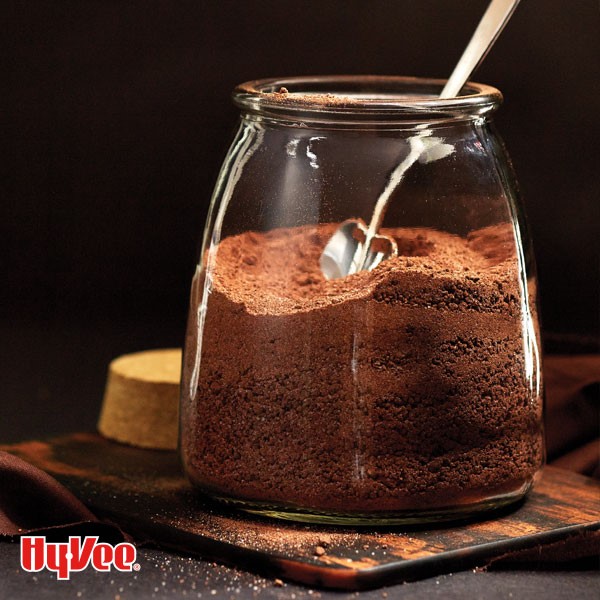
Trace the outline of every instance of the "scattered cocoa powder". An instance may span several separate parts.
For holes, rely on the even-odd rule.
[[[192,408],[183,426],[184,456],[189,477],[203,489],[218,496],[315,511],[351,514],[437,509],[484,500],[498,494],[516,493],[529,483],[542,462],[541,399],[526,376],[522,294],[513,231],[507,223],[486,228],[463,237],[429,229],[383,230],[397,239],[400,256],[383,262],[377,269],[329,281],[320,273],[318,257],[337,224],[244,233],[223,239],[219,245],[204,329],[198,386],[191,393]],[[192,326],[186,356],[192,361],[196,332]]]

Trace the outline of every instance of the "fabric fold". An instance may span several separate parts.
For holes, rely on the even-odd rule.
[[[24,534],[45,534],[48,541],[63,541],[70,535],[94,535],[105,541],[115,543],[129,538],[116,525],[101,521],[77,498],[61,484],[48,474],[27,462],[11,454],[0,451],[0,539],[13,540]]]

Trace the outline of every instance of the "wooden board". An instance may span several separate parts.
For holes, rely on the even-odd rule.
[[[81,433],[46,441],[31,441],[0,448],[13,453],[50,473],[70,489],[99,516],[108,518],[139,539],[152,541],[163,547],[175,549],[266,574],[315,586],[343,589],[363,589],[422,578],[484,564],[488,560],[512,551],[553,543],[575,535],[600,529],[600,484],[594,480],[548,466],[528,499],[515,509],[494,514],[476,522],[425,528],[353,529],[304,525],[253,517],[226,509],[195,493],[182,475],[176,452],[137,449],[111,442],[94,434]],[[317,546],[323,546],[326,552],[319,557],[315,551]]]

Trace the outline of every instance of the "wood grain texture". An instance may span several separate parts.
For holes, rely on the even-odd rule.
[[[527,500],[515,508],[490,514],[483,520],[426,528],[410,527],[380,529],[320,527],[264,519],[230,511],[195,493],[182,475],[176,452],[137,449],[111,442],[94,434],[79,433],[47,441],[30,441],[0,448],[13,453],[50,473],[72,491],[98,515],[114,521],[140,540],[314,586],[343,589],[371,588],[399,581],[408,581],[485,564],[494,558],[524,549],[539,548],[561,542],[575,546],[585,535],[589,552],[596,554],[600,548],[600,482],[559,469],[547,467]],[[326,552],[315,551],[320,545]]]

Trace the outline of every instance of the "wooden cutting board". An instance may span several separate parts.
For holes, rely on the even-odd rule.
[[[109,441],[95,434],[79,433],[46,441],[30,441],[0,448],[15,454],[53,475],[101,517],[110,519],[139,540],[153,541],[160,546],[198,555],[272,576],[316,586],[343,589],[363,589],[422,578],[481,565],[506,553],[569,539],[576,545],[581,535],[600,530],[600,482],[559,469],[547,467],[535,489],[519,507],[490,515],[484,520],[457,525],[420,528],[355,529],[304,525],[253,517],[226,509],[195,493],[182,475],[176,452],[137,449]]]

